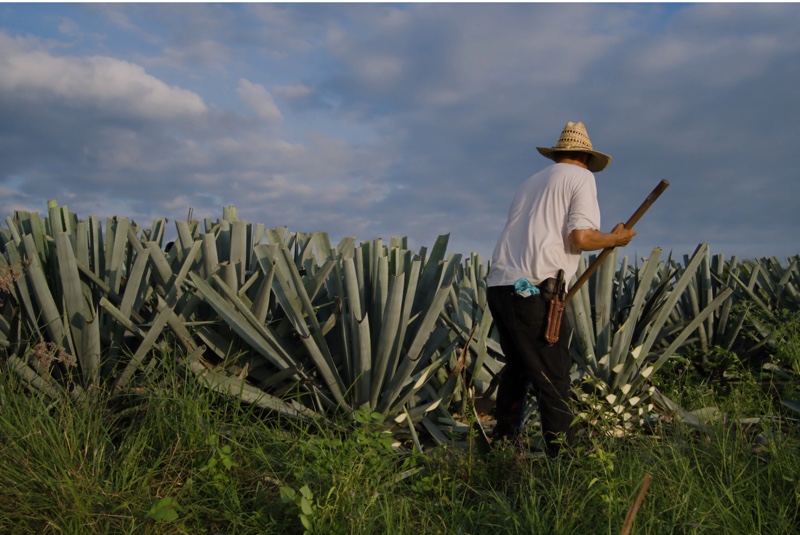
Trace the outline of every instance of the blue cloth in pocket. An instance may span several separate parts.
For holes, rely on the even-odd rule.
[[[523,297],[526,297],[539,294],[540,292],[539,288],[532,284],[528,279],[524,278],[520,278],[514,283],[515,293]]]

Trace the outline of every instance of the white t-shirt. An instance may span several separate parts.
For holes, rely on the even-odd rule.
[[[512,202],[505,227],[495,248],[487,281],[488,286],[513,285],[519,278],[525,278],[537,285],[546,279],[557,275],[559,269],[564,269],[567,282],[575,275],[582,252],[569,244],[568,236],[575,229],[600,229],[600,211],[597,199],[596,183],[593,173],[577,165],[558,163],[549,166],[525,181],[517,191]]]

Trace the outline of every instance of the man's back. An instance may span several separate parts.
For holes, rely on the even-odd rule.
[[[594,176],[590,171],[570,164],[557,163],[547,167],[524,182],[517,191],[510,208],[506,225],[494,251],[491,269],[487,279],[488,286],[513,285],[518,278],[526,278],[536,285],[550,277],[555,277],[559,269],[564,269],[568,281],[576,272],[581,252],[569,245],[568,236],[571,231],[577,229],[600,229],[600,214],[596,196],[596,186]]]

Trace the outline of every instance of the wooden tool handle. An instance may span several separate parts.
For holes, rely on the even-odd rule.
[[[658,198],[667,188],[670,184],[666,179],[662,179],[636,211],[628,220],[625,224],[625,228],[630,229],[635,225],[642,216]]]
[[[631,229],[638,221],[642,216],[666,189],[670,184],[666,179],[662,179],[659,183],[624,225],[625,229]],[[589,266],[570,289],[564,300],[565,304],[575,295],[580,288],[589,278],[592,274],[612,251],[614,247],[610,247],[602,250],[601,252]]]

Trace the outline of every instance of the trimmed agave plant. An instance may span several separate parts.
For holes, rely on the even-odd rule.
[[[793,313],[800,309],[800,256],[795,256],[787,259],[785,267],[776,257],[764,258],[757,260],[746,260],[738,265],[736,271],[731,267],[729,275],[730,285],[735,288],[740,302],[748,304],[750,308],[746,309],[747,321],[741,328],[742,336],[746,341],[742,346],[742,353],[744,358],[756,355],[765,347],[771,347],[780,342],[776,338],[775,331],[771,326],[778,325],[783,321],[781,315],[787,311]]]
[[[442,400],[432,392],[423,391],[434,371],[445,364],[448,350],[440,347],[447,330],[439,320],[439,314],[452,284],[454,267],[460,261],[457,255],[444,259],[447,236],[440,237],[427,259],[395,244],[385,248],[379,239],[354,247],[350,239],[333,249],[323,233],[311,235],[296,260],[285,243],[259,244],[253,250],[255,265],[251,293],[235,289],[240,280],[213,272],[207,279],[192,273],[193,291],[213,307],[226,326],[259,350],[238,358],[236,365],[259,384],[276,383],[276,373],[282,373],[288,381],[293,370],[315,370],[307,383],[309,390],[308,402],[320,410],[352,410],[366,406],[386,416],[397,416],[407,409],[412,416],[422,415],[436,408]],[[208,327],[201,334],[209,343],[216,338],[228,339]],[[297,336],[290,342],[283,341],[287,332]]]
[[[676,318],[681,317],[693,317],[706,307],[722,292],[730,288],[735,292],[724,302],[719,311],[708,316],[704,322],[699,325],[694,338],[689,341],[699,349],[698,357],[704,364],[707,360],[709,350],[716,347],[728,350],[741,350],[748,344],[745,329],[748,318],[746,307],[742,306],[748,299],[743,293],[736,291],[738,277],[742,276],[741,269],[744,264],[740,264],[737,256],[727,260],[720,254],[712,256],[706,247],[703,258],[696,268],[695,276],[687,286],[673,314]],[[690,260],[688,256],[684,256],[684,265],[674,264],[678,275],[682,274],[688,267]]]
[[[156,220],[150,230],[140,230],[127,218],[108,218],[104,234],[98,218],[92,217],[86,222],[53,201],[48,206],[48,216],[42,220],[36,213],[16,212],[14,219],[7,218],[8,229],[3,229],[3,260],[4,264],[24,266],[24,276],[17,277],[4,295],[1,335],[8,367],[30,386],[55,399],[68,395],[79,397],[89,392],[121,393],[135,385],[138,377],[157,366],[165,354],[164,347],[179,344],[186,350],[184,364],[213,389],[233,393],[252,403],[292,416],[314,416],[313,411],[292,402],[286,402],[255,388],[219,367],[209,366],[202,358],[205,352],[180,316],[185,307],[196,303],[184,289],[189,270],[198,265],[198,247],[171,249],[167,254],[160,249],[166,220]],[[191,225],[178,222],[179,235],[185,235]]]
[[[235,208],[227,206],[220,221],[176,221],[177,239],[164,249],[165,219],[156,219],[151,229],[140,229],[126,218],[108,218],[104,232],[96,217],[84,223],[66,208],[51,201],[46,219],[19,211],[3,230],[2,266],[26,265],[24,275],[13,279],[3,309],[0,336],[10,367],[32,386],[55,398],[67,392],[77,397],[92,389],[119,394],[135,386],[144,373],[158,367],[167,347],[181,347],[179,363],[194,372],[205,385],[291,417],[320,418],[330,411],[350,412],[366,408],[390,417],[412,433],[422,419],[442,435],[452,420],[446,407],[455,389],[440,377],[460,345],[445,317],[444,306],[451,298],[460,255],[445,255],[448,236],[440,236],[431,251],[410,252],[404,239],[392,239],[387,247],[379,239],[356,246],[352,237],[332,248],[325,233],[291,233],[285,228],[271,229],[238,220]],[[41,363],[42,348],[52,350],[49,362]]]
[[[654,411],[650,398],[655,389],[648,380],[686,344],[691,334],[707,321],[730,297],[733,290],[726,288],[694,315],[686,316],[676,311],[676,306],[689,285],[695,280],[698,267],[706,257],[707,245],[701,244],[683,269],[672,269],[669,262],[660,262],[661,249],[656,248],[641,266],[634,266],[632,277],[624,277],[628,259],[624,258],[619,269],[615,271],[616,253],[596,271],[594,283],[583,287],[569,304],[567,310],[573,329],[571,352],[578,365],[576,377],[580,382],[575,390],[586,409],[580,413],[584,418],[593,418],[600,414],[612,426],[625,429],[649,416]],[[585,269],[582,263],[577,276]]]
[[[466,412],[477,399],[490,400],[504,359],[486,305],[486,267],[475,253],[463,262],[460,255],[446,255],[447,236],[439,236],[431,250],[409,251],[405,239],[362,241],[346,237],[334,248],[325,233],[298,233],[240,221],[235,207],[225,207],[222,220],[177,221],[175,243],[164,245],[167,220],[155,219],[150,228],[141,228],[126,218],[80,220],[65,207],[51,201],[46,217],[18,211],[0,231],[0,299],[0,345],[9,368],[30,386],[55,399],[95,392],[126,393],[172,358],[210,388],[290,417],[320,419],[333,412],[376,411],[395,424],[394,432],[417,439],[422,428],[441,444],[451,441],[451,432],[469,429],[453,420],[451,409]],[[616,252],[592,277],[566,308],[573,328],[571,351],[576,364],[572,377],[585,405],[611,415],[613,425],[625,426],[650,414],[651,376],[687,344],[702,346],[732,344],[746,325],[746,317],[735,314],[732,288],[738,288],[738,300],[755,297],[764,309],[795,302],[799,259],[784,268],[773,261],[759,264],[711,257],[705,244],[680,266],[655,248],[649,258],[630,267],[626,256],[618,266]]]

